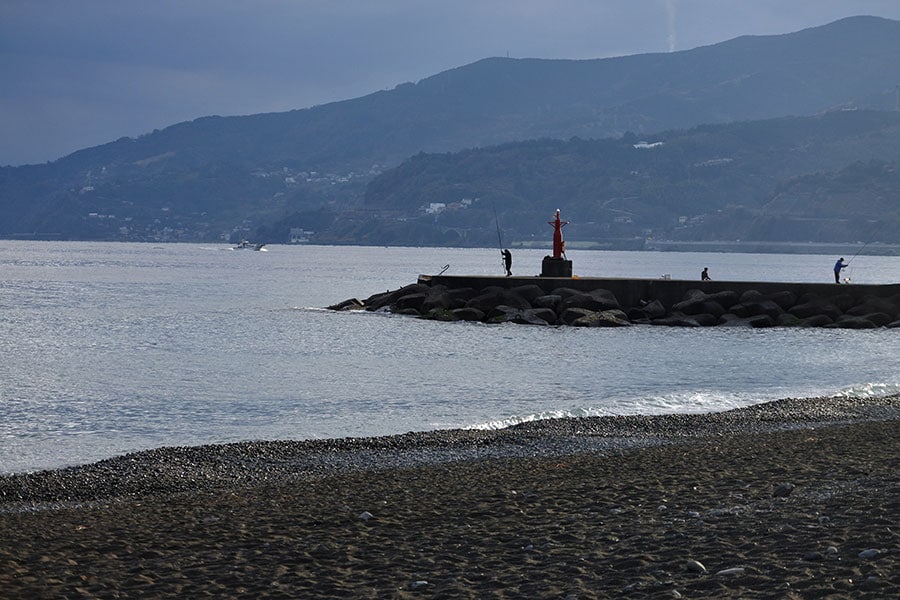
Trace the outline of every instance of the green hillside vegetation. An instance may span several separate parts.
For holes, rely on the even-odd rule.
[[[372,210],[396,211],[407,224],[411,215],[419,214],[416,225],[436,229],[434,235],[447,241],[451,231],[460,236],[460,243],[491,240],[495,208],[509,237],[521,241],[547,238],[545,222],[558,207],[570,222],[567,238],[629,247],[646,238],[681,240],[754,240],[814,242],[848,242],[870,239],[877,228],[880,242],[900,243],[900,112],[839,111],[816,117],[778,119],[722,125],[705,125],[690,130],[666,132],[642,140],[630,133],[616,140],[540,140],[448,154],[417,156],[374,179],[367,189],[365,205]],[[437,214],[424,214],[431,202],[448,205]]]
[[[236,117],[206,117],[82,150],[48,164],[0,168],[0,238],[157,241],[208,241],[249,237],[268,242],[286,241],[292,226],[317,232],[312,240],[325,243],[482,244],[491,241],[479,231],[484,219],[467,212],[420,215],[418,207],[471,196],[503,203],[503,222],[526,239],[550,209],[536,198],[552,203],[577,202],[578,220],[571,228],[587,239],[634,237],[644,228],[676,235],[727,237],[737,232],[710,230],[712,211],[739,206],[759,212],[773,192],[799,176],[843,170],[857,160],[895,161],[897,156],[862,148],[854,158],[851,134],[841,139],[852,146],[842,155],[832,148],[823,163],[817,150],[796,148],[779,170],[772,169],[756,144],[775,143],[778,133],[768,132],[757,142],[754,121],[808,115],[848,108],[887,112],[896,108],[900,68],[900,22],[872,17],[856,17],[786,35],[744,37],[688,51],[592,60],[558,60],[490,58],[362,97],[294,111]],[[707,225],[693,222],[690,231],[667,231],[666,222],[675,216],[705,216]],[[442,171],[446,160],[459,162],[462,173],[442,175],[458,187],[451,190],[427,173]],[[637,140],[660,141],[659,131],[669,131],[662,148],[635,150]],[[710,124],[677,142],[677,131]],[[746,123],[731,131],[715,128],[727,123]],[[789,128],[811,126],[788,120],[778,126]]]

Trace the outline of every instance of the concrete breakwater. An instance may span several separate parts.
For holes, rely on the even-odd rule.
[[[416,283],[372,296],[363,301],[353,299],[328,307],[335,310],[359,309],[390,312],[444,321],[510,322],[535,325],[622,326],[645,324],[668,326],[831,327],[857,329],[900,326],[900,284],[878,285],[847,285],[812,283],[697,281],[658,279],[539,277],[514,277],[421,275]]]

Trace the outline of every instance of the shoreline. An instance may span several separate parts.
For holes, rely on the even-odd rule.
[[[422,431],[378,437],[301,440],[264,440],[193,446],[162,447],[134,452],[82,465],[24,473],[0,474],[0,512],[27,507],[29,503],[48,506],[222,488],[311,478],[356,471],[371,471],[439,465],[461,461],[525,457],[553,457],[587,453],[606,454],[650,446],[703,441],[729,435],[811,428],[861,422],[900,419],[900,394],[870,398],[836,397],[814,398],[787,398],[718,412],[554,418],[527,422],[500,429],[457,429]]]
[[[0,588],[12,597],[79,595],[89,597],[204,596],[415,598],[419,597],[678,598],[883,598],[900,596],[900,445],[900,395],[886,397],[789,399],[710,414],[573,418],[528,423],[497,431],[454,430],[386,437],[296,442],[262,442],[150,450],[83,466],[0,479]]]

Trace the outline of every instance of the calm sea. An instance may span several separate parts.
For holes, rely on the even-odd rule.
[[[225,246],[0,241],[0,473],[19,472],[86,463],[140,449],[261,439],[301,439],[368,436],[457,427],[499,427],[526,420],[576,415],[717,411],[779,398],[840,394],[881,395],[900,391],[900,334],[899,330],[677,329],[646,326],[618,329],[544,328],[527,326],[431,322],[382,314],[329,312],[321,308],[354,296],[360,298],[415,282],[419,273],[481,274],[502,274],[499,251],[487,249],[273,246],[266,252],[234,251]],[[704,266],[719,280],[830,281],[833,256],[570,251],[578,276],[698,278]],[[900,283],[900,258],[860,256],[853,259],[848,274],[855,283]],[[536,275],[544,250],[514,250],[514,274]]]

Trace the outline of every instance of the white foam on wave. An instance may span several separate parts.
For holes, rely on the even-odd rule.
[[[693,392],[691,393],[673,394],[649,398],[610,399],[607,405],[601,407],[595,406],[570,409],[544,410],[540,412],[521,415],[513,415],[499,419],[467,426],[466,429],[477,430],[497,430],[524,423],[543,420],[567,418],[612,416],[621,415],[714,412],[727,410],[753,403],[750,399],[714,392]]]
[[[635,398],[613,398],[603,407],[587,407],[576,409],[547,410],[523,415],[513,415],[464,427],[470,430],[498,430],[529,422],[553,419],[606,416],[670,414],[700,414],[725,411],[790,397],[840,396],[845,397],[883,397],[900,393],[900,384],[888,383],[872,383],[837,391],[832,390],[811,394],[797,394],[785,389],[769,391],[763,394],[750,392],[735,394],[707,390],[666,394],[658,396]]]
[[[360,310],[345,310],[337,311],[329,308],[310,306],[294,306],[289,310],[304,312],[323,313],[343,317],[357,317],[386,316],[391,317],[393,313],[388,313],[376,311]]]
[[[616,414],[655,414],[719,412],[752,404],[760,401],[759,395],[738,394],[707,390],[694,390],[696,391],[676,392],[655,396],[621,401],[616,403]]]
[[[851,398],[875,398],[891,396],[900,394],[900,383],[867,383],[861,385],[849,387],[837,393],[835,396]]]
[[[524,415],[516,415],[483,423],[479,423],[464,427],[464,429],[473,430],[496,430],[503,429],[524,423],[544,420],[581,417],[602,416],[607,416],[613,414],[606,410],[598,408],[585,408],[576,411],[562,410],[550,410],[532,414]]]

